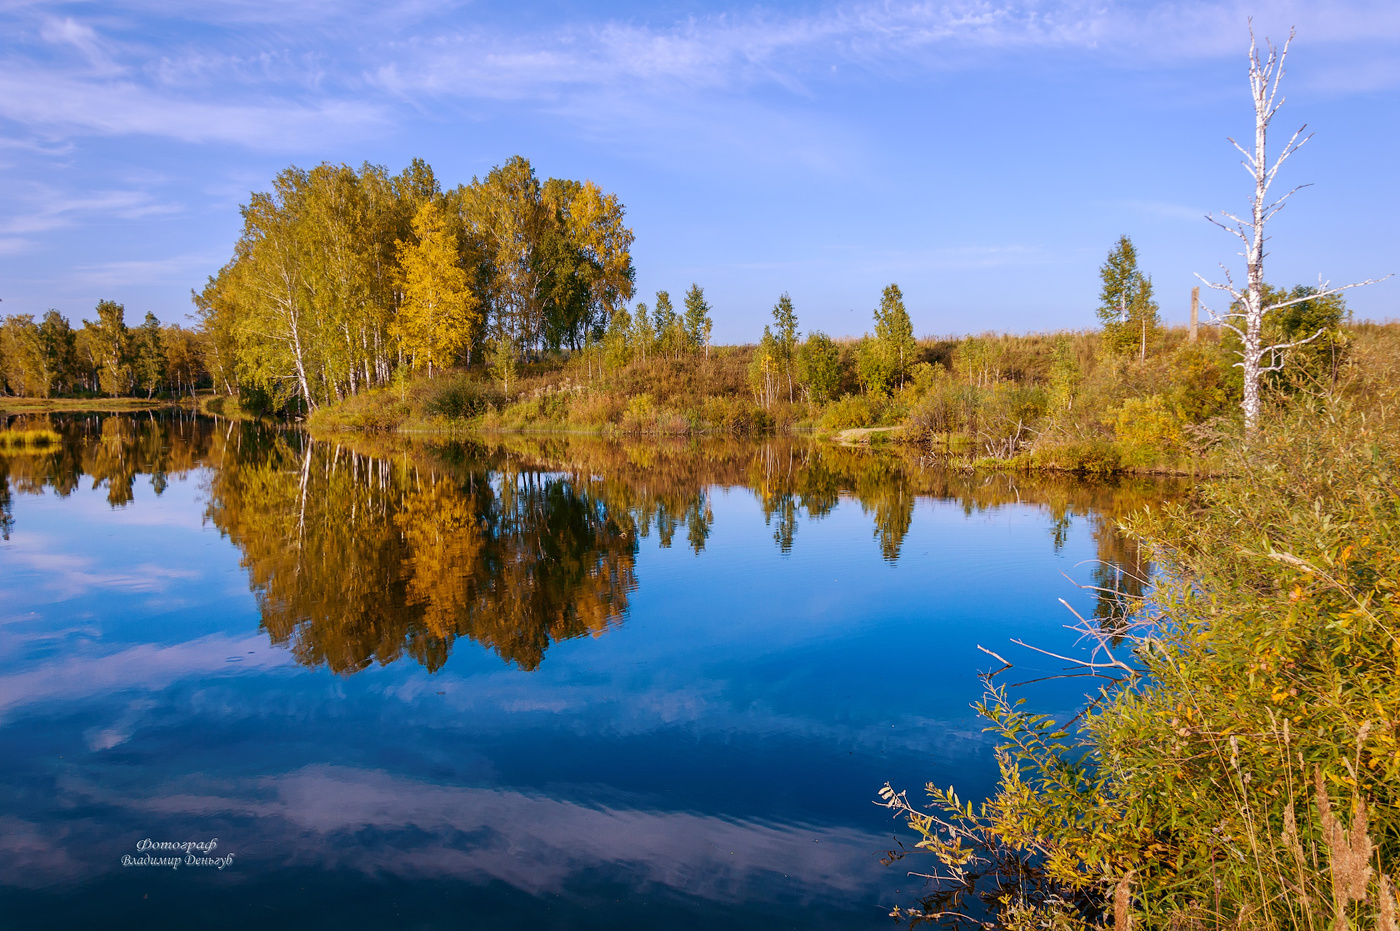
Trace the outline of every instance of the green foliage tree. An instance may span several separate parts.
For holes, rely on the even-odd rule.
[[[511,384],[516,378],[519,362],[519,350],[515,342],[505,328],[501,328],[492,343],[489,359],[490,369],[493,376],[501,382],[503,393],[509,394]]]
[[[39,326],[39,333],[43,354],[43,371],[40,381],[49,388],[50,393],[71,391],[75,375],[76,357],[75,332],[65,317],[55,309],[48,309]]]
[[[1096,312],[1103,326],[1105,344],[1114,353],[1125,353],[1137,349],[1143,355],[1159,324],[1158,307],[1154,299],[1151,279],[1139,270],[1137,250],[1128,236],[1124,234],[1109,254],[1105,263],[1100,269],[1101,287],[1100,304]]]
[[[1291,348],[1278,351],[1270,366],[1281,363],[1286,355],[1288,362],[1288,374],[1278,370],[1268,372],[1271,384],[1277,386],[1307,381],[1318,383],[1334,381],[1347,352],[1348,342],[1346,327],[1349,317],[1344,295],[1336,292],[1319,296],[1319,288],[1301,284],[1288,291],[1270,289],[1266,284],[1263,295],[1266,305],[1283,305],[1265,320],[1266,343],[1275,344],[1302,343]],[[1238,345],[1239,338],[1227,330],[1227,341]]]
[[[842,374],[840,350],[831,338],[821,331],[811,331],[797,353],[796,364],[797,379],[813,402],[821,403],[835,398],[840,388]]]
[[[108,300],[102,300],[96,305],[97,321],[84,320],[84,329],[90,333],[90,346],[101,392],[113,397],[124,394],[131,389],[132,379],[129,357],[129,335],[124,319],[124,306]]]
[[[618,307],[613,313],[603,340],[604,364],[609,368],[615,369],[624,367],[632,360],[633,326],[632,316],[625,307]]]
[[[149,399],[160,388],[165,379],[165,368],[166,360],[159,319],[148,311],[141,326],[131,334],[132,369],[136,387],[144,391]]]
[[[897,370],[897,361],[892,355],[888,344],[877,338],[866,336],[859,341],[856,351],[857,377],[868,394],[881,395],[889,390]]]
[[[702,352],[708,360],[712,325],[709,306],[699,285],[693,283],[687,293],[684,301],[685,309],[684,324],[686,335],[694,352]]]
[[[677,360],[687,349],[689,342],[682,318],[675,312],[668,292],[663,290],[656,293],[655,306],[653,312],[653,327],[655,332],[657,350],[661,355]]]
[[[645,362],[649,354],[654,351],[656,340],[656,334],[647,304],[640,301],[636,306],[636,311],[633,317],[631,342],[634,354],[641,361]]]
[[[789,293],[783,292],[773,310],[775,336],[777,340],[782,374],[787,383],[789,401],[793,401],[793,395],[798,344],[798,321]]]
[[[909,370],[917,360],[917,347],[913,334],[912,322],[905,307],[902,292],[897,284],[891,284],[884,289],[880,306],[875,312],[875,337],[880,345],[879,353],[884,359],[882,364],[888,367],[889,374],[887,381],[898,378],[901,388]]]

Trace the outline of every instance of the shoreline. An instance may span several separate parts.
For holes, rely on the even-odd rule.
[[[304,421],[285,421],[312,434],[372,437],[378,435],[452,440],[477,437],[548,436],[585,436],[616,441],[668,438],[677,440],[722,438],[758,440],[777,433],[733,434],[721,431],[700,431],[681,433],[625,433],[614,430],[568,425],[541,427],[488,427],[466,422],[446,421],[436,426],[419,422],[386,430],[360,429],[340,424],[316,427]],[[240,411],[211,411],[202,397],[193,405],[187,397],[181,400],[124,398],[94,399],[64,398],[39,399],[23,398],[0,398],[0,416],[65,413],[134,413],[181,409],[221,419],[261,419]],[[1099,477],[1114,476],[1145,476],[1207,478],[1223,474],[1203,463],[1192,467],[1126,466],[1109,469],[1077,469],[1049,464],[1036,464],[1023,457],[1007,460],[984,457],[965,459],[927,454],[918,457],[930,464],[960,471],[1058,474]],[[888,449],[898,444],[899,426],[858,427],[828,432],[807,424],[789,428],[784,432],[843,447],[872,450]]]

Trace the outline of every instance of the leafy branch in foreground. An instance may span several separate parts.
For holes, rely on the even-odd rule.
[[[1393,882],[1400,859],[1400,387],[1400,338],[1392,334],[1354,359],[1329,397],[1294,397],[1285,408],[1264,412],[1268,429],[1234,449],[1229,475],[1201,487],[1189,502],[1135,518],[1128,528],[1150,545],[1158,573],[1132,624],[1107,632],[1080,627],[1097,650],[1122,643],[1114,660],[1101,653],[1065,674],[1111,676],[1077,720],[1065,726],[1028,711],[992,681],[980,710],[1000,739],[1000,786],[980,808],[931,787],[932,810],[919,810],[891,788],[881,798],[945,864],[930,898],[898,913],[911,920],[999,928],[1125,926],[1130,919],[1150,928],[1374,929],[1396,931]],[[1113,665],[1126,648],[1132,652],[1131,672]]]

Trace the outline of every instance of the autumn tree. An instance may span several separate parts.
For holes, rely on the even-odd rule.
[[[0,327],[0,358],[3,362],[3,369],[0,373],[8,390],[15,395],[27,397],[48,397],[48,386],[44,379],[44,353],[39,327],[35,324],[32,313],[8,316]]]
[[[167,382],[175,394],[193,396],[197,386],[206,374],[201,363],[201,350],[199,334],[192,330],[178,325],[170,325],[162,330],[162,345],[165,355],[165,371]]]
[[[210,279],[200,292],[191,291],[191,301],[195,305],[198,324],[198,346],[201,366],[209,373],[215,391],[227,395],[236,394],[238,349],[236,328],[238,311],[228,279],[232,272],[232,263]]]
[[[481,178],[444,193],[428,164],[416,159],[396,177],[377,166],[319,165],[309,170],[291,167],[277,175],[268,191],[255,193],[242,209],[244,225],[231,260],[195,297],[206,367],[220,392],[248,391],[263,396],[272,407],[317,407],[389,381],[399,366],[435,369],[472,354],[485,339],[513,347],[517,353],[582,345],[601,336],[613,312],[632,297],[631,234],[619,199],[590,182],[537,178],[528,161],[516,156]]]
[[[474,332],[481,322],[477,298],[470,289],[468,274],[460,267],[457,237],[449,228],[441,208],[434,201],[426,201],[413,219],[414,242],[398,242],[399,280],[403,296],[393,327],[412,368],[425,365],[431,375],[435,363],[440,367],[451,364],[470,343]]]
[[[770,326],[765,325],[762,338],[751,359],[749,371],[749,381],[757,403],[766,408],[771,406],[777,397],[777,391],[781,376],[779,348],[778,341],[773,334]]]

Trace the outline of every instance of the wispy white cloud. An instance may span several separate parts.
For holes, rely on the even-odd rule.
[[[1166,219],[1196,221],[1202,220],[1210,211],[1205,209],[1179,204],[1154,201],[1122,201],[1112,205]]]
[[[988,54],[1043,49],[1079,50],[1109,64],[1134,66],[1243,54],[1242,37],[1250,10],[1245,3],[1168,2],[1148,4],[1020,1],[997,3],[969,0],[959,3],[835,4],[813,13],[785,17],[756,6],[751,13],[692,18],[665,28],[614,21],[566,25],[548,33],[512,36],[469,30],[451,31],[427,38],[411,37],[395,46],[389,61],[371,71],[375,83],[392,92],[507,99],[549,98],[567,88],[627,88],[638,94],[668,94],[678,90],[724,90],[768,82],[802,94],[810,83],[822,82],[836,65],[884,72],[994,66],[1001,60]],[[1275,3],[1257,23],[1260,33],[1282,37],[1293,23],[1315,44],[1365,42],[1400,36],[1400,7],[1364,1],[1328,6],[1324,16],[1315,4]]]
[[[0,48],[0,116],[54,133],[149,134],[195,143],[228,143],[277,150],[363,135],[392,124],[394,108],[426,105],[424,97],[455,101],[524,101],[587,121],[590,108],[616,113],[628,102],[647,101],[650,108],[688,106],[685,96],[745,93],[764,86],[803,98],[855,71],[879,75],[1000,66],[1003,55],[1037,50],[1070,51],[1116,67],[1166,66],[1241,53],[1248,6],[1243,0],[1139,3],[1080,0],[958,0],[954,2],[835,3],[794,14],[756,5],[745,11],[693,16],[667,25],[594,16],[522,33],[487,24],[473,6],[427,2],[372,9],[331,4],[231,3],[198,6],[132,3],[105,6],[100,18],[80,6],[62,18],[22,6],[8,8],[24,38]],[[1391,86],[1400,76],[1393,40],[1400,37],[1400,5],[1367,0],[1321,5],[1283,0],[1260,12],[1259,31],[1280,36],[1295,23],[1310,46],[1355,45],[1356,62],[1323,72],[1329,88]],[[181,40],[178,23],[224,24],[226,36],[211,44],[205,34]],[[139,37],[150,20],[170,20],[175,37],[158,45]]]
[[[0,220],[0,234],[19,235],[49,231],[69,226],[95,216],[113,216],[124,219],[137,219],[180,212],[180,205],[156,200],[148,191],[138,190],[93,191],[85,195],[66,195],[46,185],[36,185],[21,194],[23,205],[12,208],[15,212],[7,219]]]
[[[70,278],[79,285],[103,288],[113,288],[130,286],[159,284],[180,277],[189,278],[218,265],[227,259],[225,251],[184,254],[160,259],[147,260],[115,261],[77,267]]]
[[[274,101],[259,105],[188,99],[126,81],[107,82],[67,76],[54,71],[38,72],[0,65],[0,116],[28,126],[102,134],[137,134],[159,136],[192,143],[222,142],[272,149],[298,148],[310,143],[363,134],[371,127],[386,123],[382,108],[354,100],[319,100],[306,105],[293,101]]]

